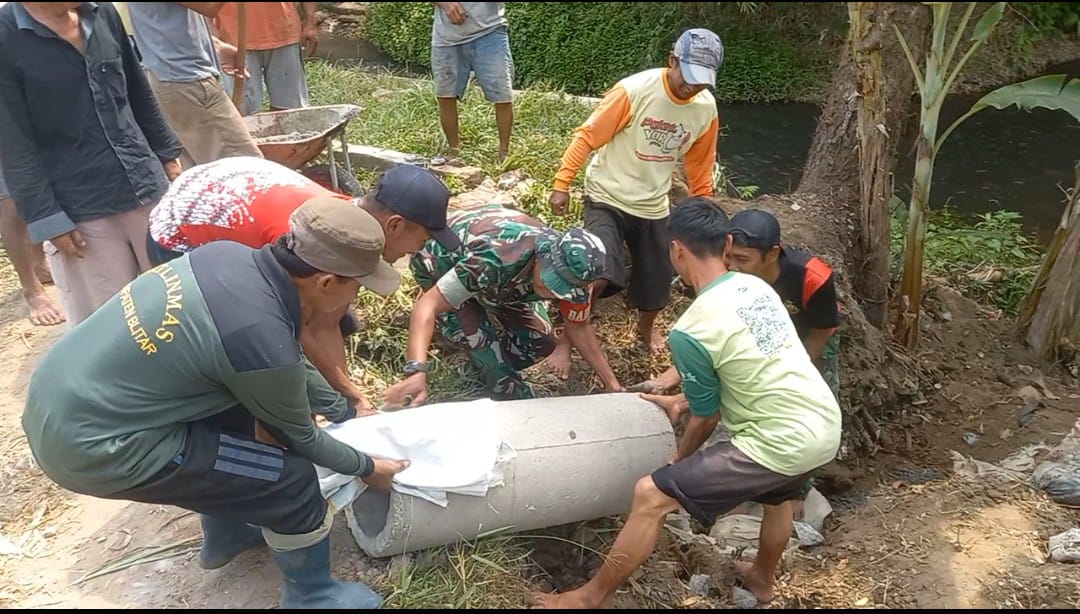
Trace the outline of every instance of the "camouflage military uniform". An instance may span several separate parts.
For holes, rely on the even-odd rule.
[[[835,331],[828,341],[823,351],[821,362],[822,363],[821,370],[824,377],[835,397],[839,400],[839,354],[840,336]]]
[[[603,249],[598,240],[580,229],[573,229],[562,235],[527,215],[496,205],[452,214],[447,224],[461,239],[461,249],[450,251],[431,240],[411,258],[410,265],[413,276],[425,291],[437,286],[453,309],[437,318],[436,329],[449,343],[466,346],[474,364],[483,376],[486,388],[496,397],[508,399],[530,398],[533,393],[518,372],[550,356],[557,343],[545,298],[537,294],[534,282],[534,267],[540,264],[544,285],[560,298],[560,309],[578,322],[589,317],[590,299],[586,287],[603,269]]]

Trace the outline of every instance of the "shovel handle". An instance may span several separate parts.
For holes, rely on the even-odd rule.
[[[246,55],[247,37],[246,2],[237,2],[238,20],[237,51],[236,65],[237,73],[233,81],[232,102],[237,109],[243,112],[243,101],[245,86]]]

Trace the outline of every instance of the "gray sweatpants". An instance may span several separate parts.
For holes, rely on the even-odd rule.
[[[302,47],[298,44],[266,50],[249,50],[246,54],[246,68],[251,77],[245,80],[244,104],[243,115],[251,115],[261,110],[264,96],[264,86],[269,95],[270,107],[275,110],[302,108],[308,106],[308,90],[302,56]],[[226,92],[232,95],[234,80],[231,76],[224,75],[224,85]]]

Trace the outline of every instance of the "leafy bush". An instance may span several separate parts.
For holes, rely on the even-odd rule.
[[[1080,20],[1080,2],[1025,2],[1012,5],[1026,18],[1030,27],[1040,32],[1053,33],[1064,31],[1076,31]]]
[[[716,94],[721,101],[767,102],[808,99],[814,87],[826,80],[832,58],[831,41],[820,42],[820,32],[834,24],[836,7],[810,8],[773,4],[762,10],[773,12],[771,17],[745,14],[751,3],[631,3],[509,2],[507,6],[512,54],[515,62],[517,88],[547,86],[582,95],[600,95],[618,79],[644,69],[662,65],[677,35],[689,27],[711,27],[725,42],[725,62]],[[405,64],[429,68],[433,8],[429,3],[373,2],[364,35],[386,53]]]
[[[1019,213],[1001,210],[978,215],[974,220],[967,219],[951,209],[932,210],[928,218],[924,248],[925,275],[946,278],[972,299],[1001,309],[1009,315],[1015,315],[1036,274],[1043,255],[1038,243],[1024,231]],[[901,257],[906,231],[906,210],[892,218],[892,259],[895,269],[902,265]]]

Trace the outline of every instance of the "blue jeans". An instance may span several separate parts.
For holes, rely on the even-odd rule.
[[[507,27],[499,27],[470,42],[454,46],[432,47],[432,71],[435,84],[436,97],[463,99],[471,73],[473,73],[487,100],[492,103],[512,103],[514,68]]]

